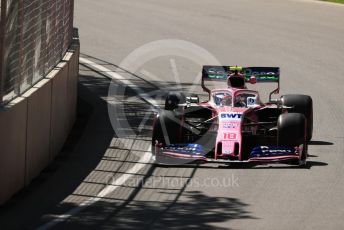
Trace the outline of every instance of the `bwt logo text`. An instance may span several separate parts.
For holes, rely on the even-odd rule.
[[[221,113],[220,116],[221,119],[240,119],[242,118],[242,114],[240,113]]]

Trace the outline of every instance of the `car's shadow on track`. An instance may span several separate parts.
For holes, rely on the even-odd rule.
[[[307,161],[307,163],[305,166],[291,165],[287,164],[275,165],[257,165],[250,168],[248,169],[297,169],[301,170],[310,169],[315,166],[327,166],[328,164],[324,162],[312,161]],[[231,168],[235,169],[235,167],[231,167]]]
[[[316,141],[313,140],[308,143],[309,145],[322,146],[326,146],[333,145],[333,143],[332,142],[322,141]]]
[[[304,166],[300,166],[286,162],[278,164],[261,164],[245,163],[223,164],[205,164],[207,163],[199,164],[195,164],[173,165],[169,165],[157,164],[157,167],[168,168],[192,168],[197,167],[201,169],[310,169],[313,167],[322,166],[326,166],[329,164],[325,162],[317,161],[307,160],[307,164]],[[335,144],[331,142],[314,140],[309,142],[309,145],[320,146],[326,146],[333,145]],[[319,157],[316,155],[310,154],[309,153],[308,158],[315,158]]]
[[[270,164],[272,165],[266,164],[261,164],[239,163],[225,165],[223,164],[196,164],[174,165],[158,165],[155,167],[170,168],[194,168],[196,167],[200,169],[246,169],[250,170],[255,169],[310,169],[315,166],[326,166],[329,164],[328,163],[316,161],[307,161],[307,163],[305,166],[301,166],[289,164]]]

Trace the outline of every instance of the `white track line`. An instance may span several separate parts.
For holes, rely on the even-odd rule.
[[[148,149],[134,166],[127,171],[115,181],[108,185],[99,192],[96,196],[89,199],[83,202],[76,207],[72,209],[61,215],[56,216],[53,220],[37,228],[39,230],[45,230],[49,229],[62,222],[63,222],[79,213],[86,208],[94,204],[101,199],[104,198],[121,186],[143,168],[151,159],[151,149]],[[102,72],[114,80],[119,81],[123,84],[129,87],[136,92],[138,96],[153,106],[157,105],[156,104],[155,100],[154,100],[144,93],[142,91],[139,87],[135,85],[131,82],[120,75],[100,65],[95,63],[90,60],[84,58],[80,58],[80,63],[90,66]]]
[[[80,63],[91,67],[96,69],[109,77],[114,81],[120,82],[125,86],[130,88],[134,91],[135,91],[138,96],[151,105],[155,107],[157,107],[157,102],[147,94],[143,92],[141,88],[133,83],[129,80],[115,72],[111,70],[88,59],[80,57]]]

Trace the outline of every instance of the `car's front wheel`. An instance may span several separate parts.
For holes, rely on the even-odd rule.
[[[153,126],[152,139],[152,152],[154,156],[155,154],[155,147],[157,143],[161,145],[171,144],[172,143],[176,143],[178,140],[178,135],[180,132],[180,119],[176,116],[175,112],[166,110],[162,110],[156,115]]]
[[[300,113],[286,113],[280,115],[278,119],[277,128],[277,140],[278,146],[292,147],[293,148],[298,146],[302,146],[301,150],[301,156],[298,162],[299,165],[306,165],[307,152],[308,144],[307,145],[306,134],[307,122],[305,116]]]

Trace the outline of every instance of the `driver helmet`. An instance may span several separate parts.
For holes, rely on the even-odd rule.
[[[228,96],[223,97],[221,101],[221,106],[232,106],[232,96],[228,95]]]
[[[243,74],[239,73],[232,73],[234,74],[230,74],[227,79],[227,83],[228,87],[244,89],[246,88],[245,82],[245,78]]]

